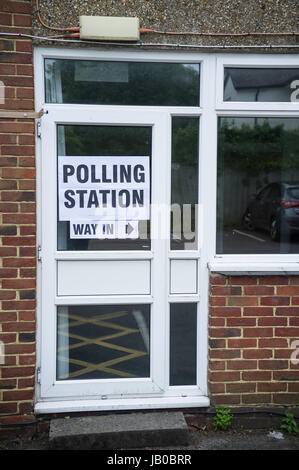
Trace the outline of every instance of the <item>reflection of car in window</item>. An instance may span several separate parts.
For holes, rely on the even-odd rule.
[[[244,227],[250,230],[259,229],[263,229],[268,230],[273,241],[279,241],[282,235],[294,233],[299,233],[299,183],[277,183],[275,182],[268,185],[257,194],[252,196],[252,200],[249,202],[243,217],[243,223]]]

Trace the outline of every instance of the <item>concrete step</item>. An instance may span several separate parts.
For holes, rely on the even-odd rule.
[[[49,440],[51,448],[56,449],[119,449],[170,446],[187,445],[189,441],[189,431],[183,413],[179,412],[153,412],[148,413],[137,413],[119,414],[100,416],[90,416],[53,419],[50,424],[50,429]]]

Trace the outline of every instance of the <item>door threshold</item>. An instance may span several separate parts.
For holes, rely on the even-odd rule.
[[[97,400],[77,400],[43,401],[37,402],[35,405],[35,413],[40,414],[66,412],[79,412],[125,410],[167,409],[176,408],[207,407],[211,404],[209,398],[205,396],[186,396],[182,397],[146,398]]]

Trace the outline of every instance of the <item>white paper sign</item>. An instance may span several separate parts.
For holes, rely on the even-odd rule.
[[[129,221],[148,220],[150,216],[150,165],[148,156],[63,156],[58,156],[58,163],[59,221],[66,221],[120,221]]]
[[[76,221],[72,220],[70,223],[70,238],[73,239],[134,239],[139,237],[138,221],[114,221],[116,220],[110,221],[107,220],[103,221]]]

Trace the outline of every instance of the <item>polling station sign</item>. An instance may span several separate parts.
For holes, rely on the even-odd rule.
[[[58,209],[60,221],[91,221],[129,221],[148,220],[150,216],[150,160],[148,156],[58,156]]]

